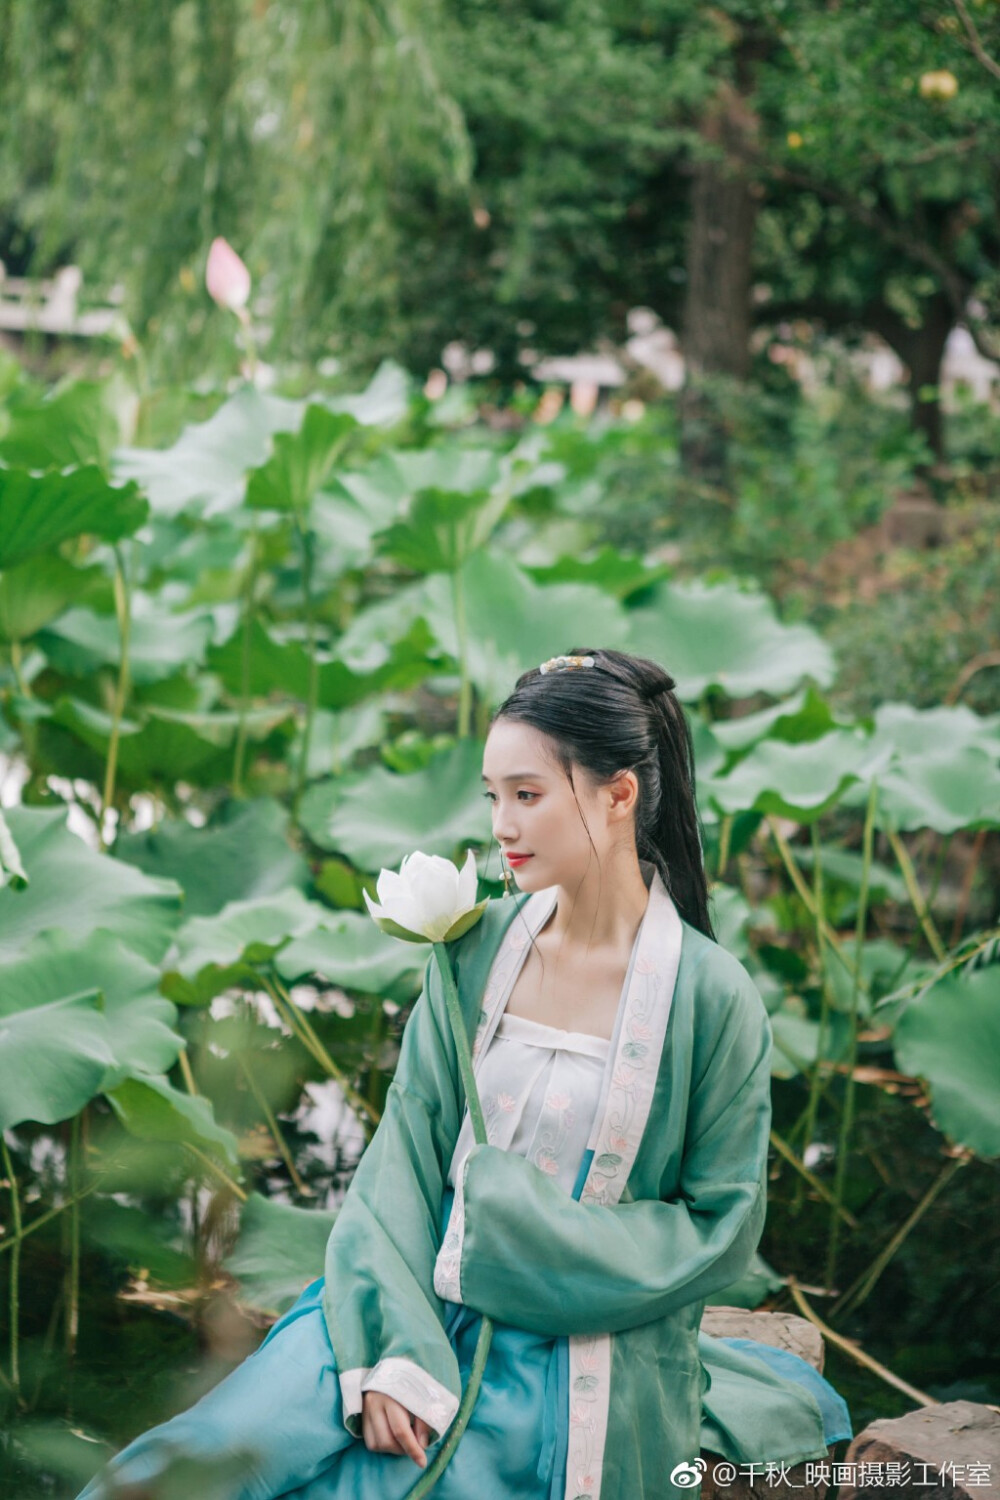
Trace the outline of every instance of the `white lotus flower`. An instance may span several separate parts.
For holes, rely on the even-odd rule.
[[[488,904],[489,898],[477,903],[477,880],[474,854],[470,848],[461,871],[448,859],[415,851],[403,859],[398,873],[387,869],[380,871],[376,886],[379,903],[374,903],[365,891],[364,896],[370,913],[380,930],[404,940],[418,942],[449,942],[461,936],[477,922]]]

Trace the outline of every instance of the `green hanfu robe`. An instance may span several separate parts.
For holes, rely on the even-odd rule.
[[[772,1042],[767,1012],[740,962],[681,919],[655,867],[641,862],[649,898],[626,973],[591,1143],[589,1167],[578,1199],[522,1155],[475,1144],[460,1162],[447,1232],[441,1238],[441,1203],[466,1104],[435,958],[403,1032],[401,1055],[379,1127],[364,1154],[328,1239],[322,1307],[336,1360],[345,1426],[360,1436],[363,1392],[376,1389],[394,1397],[443,1437],[457,1412],[462,1390],[456,1355],[444,1328],[449,1303],[461,1303],[504,1324],[568,1340],[565,1500],[656,1500],[692,1487],[669,1477],[677,1465],[693,1463],[705,1443],[735,1463],[793,1463],[827,1456],[821,1408],[807,1389],[733,1346],[699,1332],[704,1304],[749,1269],[765,1220]],[[448,949],[475,1060],[489,1043],[530,939],[552,912],[556,887],[491,902],[480,922]]]

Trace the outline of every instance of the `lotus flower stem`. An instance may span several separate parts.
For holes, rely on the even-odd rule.
[[[838,1210],[843,1202],[846,1167],[854,1109],[854,1072],[857,1056],[858,1024],[858,978],[861,968],[866,927],[870,878],[874,841],[874,823],[878,797],[878,782],[873,778],[869,790],[862,841],[862,870],[855,929],[855,969],[851,992],[849,1046],[844,1098],[837,1148],[834,1188],[835,1210],[831,1217],[827,1255],[826,1284],[832,1287],[835,1282],[839,1227]]]
[[[483,1315],[469,1379],[458,1410],[444,1443],[429,1466],[407,1494],[406,1500],[422,1500],[433,1488],[450,1461],[466,1428],[479,1391],[492,1338],[493,1324],[489,1316]],[[473,1070],[467,1035],[456,986],[445,943],[433,942],[433,947],[441,977],[461,1075],[471,1118],[475,1140],[481,1144],[487,1144],[486,1128]]]
[[[480,1144],[487,1144],[488,1140],[482,1108],[475,1079],[464,1019],[450,962],[447,952],[447,944],[435,941],[432,945],[441,977],[458,1059],[459,1069],[471,1119],[475,1141]]]

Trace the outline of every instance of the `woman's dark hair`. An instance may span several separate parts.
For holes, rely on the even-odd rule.
[[[524,723],[551,738],[557,758],[573,787],[572,764],[580,766],[595,785],[603,785],[625,769],[635,772],[639,788],[635,820],[637,855],[654,863],[684,920],[714,939],[695,796],[694,754],[689,726],[674,690],[674,679],[655,661],[615,650],[573,647],[567,655],[594,657],[594,666],[541,672],[537,666],[519,676],[512,692],[497,709],[490,723],[503,719]]]

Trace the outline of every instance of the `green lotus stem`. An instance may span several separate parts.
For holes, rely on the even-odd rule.
[[[20,1200],[15,1173],[6,1141],[0,1132],[4,1170],[10,1194],[12,1214],[15,1236],[13,1247],[10,1277],[10,1344],[11,1384],[16,1393],[20,1395],[19,1349],[19,1302],[20,1244],[23,1237]]]
[[[66,1282],[66,1311],[65,1332],[66,1352],[70,1361],[75,1357],[79,1323],[80,1224],[79,1200],[76,1196],[80,1178],[81,1118],[78,1114],[71,1122],[69,1149],[67,1163],[67,1184],[74,1199],[69,1215],[70,1254]]]
[[[887,835],[903,876],[912,905],[930,948],[938,962],[944,962],[947,956],[947,951],[938,933],[916,878],[915,872],[907,850],[899,836],[894,830],[886,829]]]
[[[729,861],[731,838],[733,823],[733,814],[725,814],[721,820],[719,838],[719,850],[716,876],[717,880],[722,880]]]
[[[289,1025],[303,1045],[337,1083],[355,1108],[367,1115],[373,1125],[377,1125],[382,1113],[352,1085],[344,1072],[334,1061],[305,1015],[276,975],[269,979],[263,978],[264,986],[279,1011],[284,1008]]]
[[[803,1139],[806,1149],[812,1140],[818,1108],[820,1078],[830,1011],[830,987],[826,967],[824,943],[826,923],[823,877],[818,825],[814,822],[811,826],[814,884],[812,910],[815,922],[817,955],[819,968],[821,1004],[815,1057],[809,1073],[809,1093],[803,1129]],[[800,1212],[803,1196],[803,1181],[799,1178],[793,1203],[794,1212]]]
[[[113,702],[111,731],[109,738],[102,798],[99,835],[99,843],[102,851],[107,847],[105,835],[106,814],[113,801],[115,786],[121,721],[123,717],[129,682],[130,606],[130,595],[121,550],[115,546],[116,565],[114,587],[115,604],[120,634],[121,655],[118,678]]]
[[[306,712],[292,810],[296,813],[308,779],[308,757],[318,697],[318,665],[316,657],[316,636],[314,602],[312,595],[312,548],[310,536],[297,515],[296,523],[302,550],[302,566],[303,600],[307,631],[308,674]]]
[[[235,745],[232,784],[234,798],[242,795],[249,701],[249,687],[252,652],[251,641],[257,562],[257,513],[255,509],[251,514],[250,557],[244,600],[243,626],[241,644],[241,675],[238,725]]]
[[[248,1195],[210,1156],[191,1143],[186,1141],[182,1143],[186,1150],[218,1176],[221,1180],[238,1199],[243,1202],[247,1201]]]
[[[790,847],[778,827],[774,817],[768,813],[766,820],[782,861],[797,892],[807,909],[814,918],[818,915],[822,924],[823,936],[849,974],[853,975],[855,966],[844,951],[837,934],[821,914],[817,914],[813,898],[794,859]],[[860,976],[858,981],[861,993],[868,994],[868,987]]]
[[[457,732],[459,739],[467,738],[470,732],[471,714],[471,684],[468,671],[468,634],[465,603],[464,584],[459,567],[451,573],[453,599],[460,669],[460,685]]]
[[[831,1318],[855,1310],[870,1294],[888,1264],[910,1233],[961,1166],[965,1166],[972,1156],[951,1158],[912,1211],[868,1267],[862,1272],[829,1310]]]
[[[851,989],[849,1043],[843,1112],[838,1138],[834,1186],[835,1210],[831,1216],[826,1267],[826,1285],[831,1288],[835,1282],[839,1230],[838,1210],[842,1207],[846,1172],[846,1164],[854,1115],[855,1080],[854,1073],[857,1057],[859,978],[862,966],[864,942],[867,924],[867,909],[874,840],[874,825],[878,796],[878,782],[872,779],[866,809],[862,846],[862,871],[855,930],[855,966]]]
[[[263,1091],[260,1087],[244,1053],[240,1051],[237,1055],[237,1060],[265,1120],[296,1189],[303,1196],[314,1196],[313,1190],[301,1178],[281,1129]]]
[[[479,1392],[493,1333],[493,1321],[486,1315],[482,1315],[474,1358],[468,1382],[459,1408],[445,1441],[431,1463],[408,1493],[405,1500],[422,1500],[433,1488],[450,1461],[466,1428]],[[462,1080],[476,1143],[488,1144],[484,1118],[475,1080],[465,1024],[445,942],[433,942],[433,948],[441,977]]]
[[[823,1200],[833,1205],[835,1201],[831,1190],[811,1171],[804,1164],[784,1139],[773,1128],[769,1133],[771,1142],[779,1153],[801,1176]],[[837,1203],[835,1211],[853,1228],[858,1228],[858,1221],[852,1213]]]
[[[39,1216],[9,1238],[0,1239],[0,1255],[9,1252],[16,1252],[21,1242],[36,1230],[68,1210],[75,1204],[96,1190],[99,1184],[93,1183],[65,1202],[54,1207]]]

